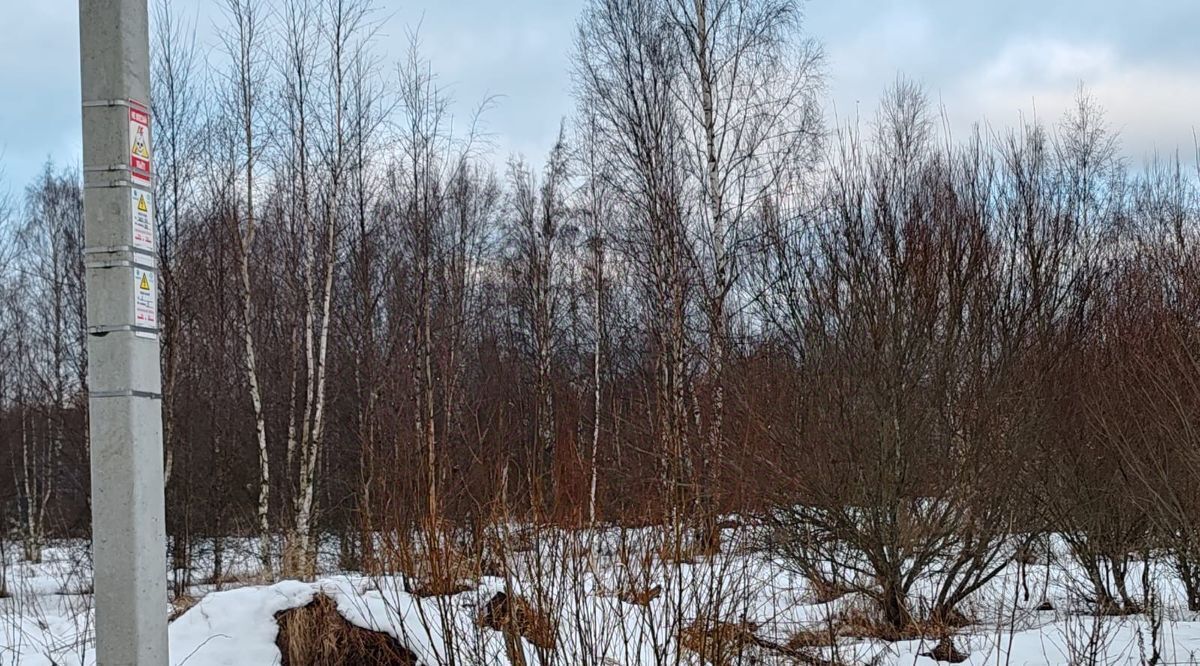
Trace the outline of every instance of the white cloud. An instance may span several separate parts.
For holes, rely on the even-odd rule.
[[[983,69],[983,79],[990,85],[1001,87],[1020,86],[1032,81],[1057,85],[1104,74],[1113,70],[1117,65],[1117,57],[1113,49],[1105,44],[1077,44],[1048,38],[1034,39],[1020,38],[1005,44],[997,55],[986,63]]]
[[[929,15],[913,9],[893,6],[882,12],[864,15],[862,21],[849,26],[841,23],[849,18],[844,14],[826,9],[815,25],[810,21],[808,29],[815,30],[825,43],[830,97],[827,101],[831,114],[836,113],[842,123],[859,115],[870,116],[878,98],[900,73],[920,79],[936,63],[937,52],[929,46],[935,42],[936,26]]]
[[[1200,71],[1159,61],[1136,62],[1120,56],[1110,44],[1022,38],[1011,40],[974,72],[966,72],[944,93],[948,113],[956,128],[965,128],[977,120],[985,119],[995,128],[1015,125],[1022,117],[1055,123],[1072,104],[1080,83],[1100,103],[1112,128],[1120,131],[1127,151],[1138,154],[1154,149],[1171,151],[1178,147],[1193,148],[1193,129],[1200,125]]]

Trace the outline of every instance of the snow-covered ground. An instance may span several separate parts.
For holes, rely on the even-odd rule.
[[[415,597],[402,577],[332,572],[312,583],[289,581],[214,591],[210,585],[190,589],[200,600],[170,624],[171,662],[195,666],[278,663],[276,613],[307,604],[319,592],[336,600],[339,612],[356,626],[389,633],[429,664],[455,663],[503,666],[509,664],[503,635],[477,621],[488,600],[501,590],[528,600],[553,621],[554,650],[544,650],[522,639],[527,664],[700,664],[700,659],[677,640],[698,617],[716,617],[750,628],[761,644],[748,647],[728,663],[795,664],[800,661],[768,646],[785,645],[798,631],[828,628],[830,619],[863,602],[850,594],[830,603],[815,603],[805,581],[731,532],[720,555],[678,564],[624,550],[615,531],[587,534],[547,531],[508,561],[509,580],[486,575],[465,582],[467,591],[440,597]],[[1160,664],[1200,664],[1200,617],[1186,611],[1179,583],[1167,565],[1153,562],[1148,576],[1160,600],[1159,623],[1144,616],[1106,617],[1089,615],[1079,599],[1079,576],[1062,556],[1049,563],[1028,567],[1026,583],[1032,595],[1025,602],[1016,564],[1005,570],[963,607],[975,623],[956,632],[954,643],[971,664],[1147,664],[1157,646]],[[63,544],[46,550],[43,564],[22,563],[10,552],[6,575],[11,596],[0,600],[0,664],[94,664],[89,565],[82,544]],[[890,643],[842,637],[836,647],[811,650],[809,654],[850,664],[935,664],[922,654],[933,648],[935,641],[919,640]],[[230,551],[230,568],[246,577],[254,575],[251,548]],[[647,605],[629,603],[629,592],[662,589]],[[332,554],[320,560],[328,571],[336,561]],[[1128,578],[1142,580],[1139,563]],[[1054,610],[1036,610],[1046,601]]]

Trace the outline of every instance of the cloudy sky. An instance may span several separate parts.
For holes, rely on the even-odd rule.
[[[1046,120],[1057,119],[1082,81],[1108,110],[1110,123],[1123,132],[1125,148],[1133,154],[1193,146],[1193,129],[1200,129],[1200,54],[1195,27],[1200,26],[1200,0],[809,0],[805,5],[807,30],[827,51],[828,114],[842,120],[870,116],[881,91],[900,74],[920,81],[945,108],[953,131],[964,132],[978,119],[997,129],[1033,115]],[[538,159],[551,144],[560,120],[570,112],[568,61],[576,19],[585,0],[376,0],[385,23],[378,40],[381,51],[392,60],[405,50],[408,30],[419,25],[425,52],[464,110],[488,96],[497,96],[498,104],[485,118],[499,161],[513,151]],[[60,163],[78,163],[80,124],[76,0],[0,1],[0,165],[13,187],[25,183],[48,157]],[[220,20],[219,0],[172,0],[180,14],[195,22],[202,42],[212,46],[215,21]]]

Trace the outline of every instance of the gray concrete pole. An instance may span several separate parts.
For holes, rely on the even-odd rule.
[[[98,665],[160,666],[167,663],[167,596],[159,350],[156,293],[149,93],[149,40],[147,0],[79,0],[83,118],[84,216],[88,338],[88,365],[94,585]]]

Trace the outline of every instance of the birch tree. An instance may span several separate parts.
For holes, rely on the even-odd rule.
[[[695,210],[694,239],[690,244],[707,330],[706,350],[708,409],[706,440],[710,487],[716,486],[723,459],[726,378],[725,371],[731,343],[731,320],[740,305],[734,301],[748,247],[749,223],[761,209],[767,194],[775,189],[775,180],[793,169],[793,163],[812,160],[814,141],[819,135],[820,118],[816,98],[820,83],[820,51],[800,34],[799,6],[789,0],[668,0],[666,8],[680,51],[681,84],[676,89],[686,116],[688,191],[697,191],[704,205]]]
[[[284,477],[288,482],[289,524],[286,529],[282,568],[284,575],[304,575],[308,531],[307,516],[301,516],[304,491],[313,483],[308,468],[313,446],[311,424],[315,397],[315,378],[317,324],[316,285],[320,268],[319,261],[325,258],[318,236],[324,219],[314,208],[318,206],[319,170],[315,164],[317,136],[316,117],[319,103],[317,22],[321,19],[312,3],[305,0],[290,0],[282,9],[283,35],[283,56],[279,65],[282,88],[280,96],[282,110],[279,122],[286,130],[279,138],[281,144],[274,203],[279,210],[278,220],[291,263],[298,269],[288,274],[286,280],[290,287],[290,312],[278,313],[290,319],[283,329],[289,332],[291,344],[286,359],[288,364],[286,458]]]
[[[299,329],[304,367],[292,373],[294,395],[296,377],[304,379],[301,408],[292,401],[287,444],[287,470],[295,475],[291,487],[292,520],[286,537],[285,571],[293,575],[311,575],[315,564],[311,534],[318,464],[326,427],[326,394],[334,281],[339,265],[339,238],[346,214],[343,192],[350,184],[350,144],[351,120],[346,112],[355,84],[351,77],[368,73],[354,62],[364,56],[362,40],[369,36],[369,3],[346,0],[325,0],[315,14],[316,22],[308,23],[315,10],[306,0],[296,0],[286,5],[286,99],[289,110],[292,219],[299,233],[302,286]],[[316,87],[312,72],[323,69],[323,81]]]
[[[595,118],[592,112],[585,110],[578,133],[580,146],[578,159],[583,173],[581,210],[586,228],[586,241],[589,260],[585,270],[591,304],[592,361],[591,365],[592,399],[592,420],[588,490],[588,520],[590,525],[595,525],[597,516],[598,465],[602,424],[604,376],[604,355],[606,348],[605,306],[607,293],[606,280],[606,255],[609,219],[613,214],[609,191],[602,170],[602,162]]]
[[[258,225],[255,195],[258,188],[255,169],[262,155],[265,143],[259,132],[262,112],[260,99],[265,73],[266,39],[262,5],[256,0],[226,0],[228,26],[221,36],[231,63],[222,90],[222,122],[227,124],[230,164],[226,165],[228,191],[231,197],[227,220],[236,242],[241,293],[240,313],[243,342],[243,363],[253,415],[259,467],[259,487],[257,513],[260,565],[268,578],[273,570],[271,554],[270,511],[271,480],[267,430],[254,334],[254,285],[251,278],[252,256]]]
[[[630,218],[623,247],[637,267],[647,309],[645,322],[653,341],[656,394],[652,429],[662,451],[661,478],[665,504],[672,512],[686,505],[686,480],[690,474],[688,408],[689,381],[687,321],[692,293],[684,223],[687,215],[681,168],[682,127],[676,102],[680,83],[680,63],[662,2],[655,0],[598,0],[586,9],[579,28],[574,68],[580,103],[595,112],[612,184]]]
[[[559,138],[551,152],[541,178],[537,178],[525,164],[518,161],[510,166],[509,180],[513,218],[510,233],[510,267],[514,282],[518,328],[533,368],[532,442],[530,487],[536,505],[549,506],[553,498],[556,430],[553,376],[553,359],[560,332],[559,316],[562,280],[558,248],[568,213],[565,188],[568,175],[567,151],[561,130]]]
[[[28,324],[22,334],[24,341],[20,348],[21,415],[20,419],[21,453],[20,485],[25,556],[28,561],[39,562],[48,534],[49,507],[56,493],[61,470],[59,464],[67,436],[65,414],[70,409],[80,409],[85,376],[84,338],[83,239],[82,190],[75,174],[69,170],[58,172],[48,161],[37,181],[27,189],[25,219],[17,238],[21,254],[19,279],[25,299],[22,305]]]
[[[0,244],[0,433],[9,433],[17,431],[20,406],[16,398],[18,380],[19,357],[17,352],[20,314],[17,297],[19,286],[15,268],[15,243],[7,242],[14,234],[14,208],[10,191],[4,186],[0,185],[0,239],[5,239]],[[8,592],[6,576],[8,563],[6,546],[9,536],[10,526],[15,522],[10,510],[12,503],[7,495],[0,502],[0,597],[6,596]],[[4,169],[0,166],[0,184],[4,184]]]

